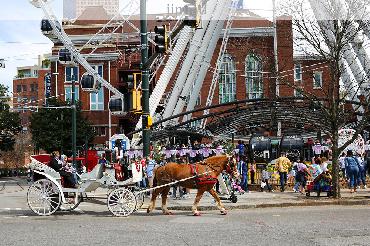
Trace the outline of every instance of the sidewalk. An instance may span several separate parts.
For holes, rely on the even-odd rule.
[[[360,190],[355,194],[351,194],[348,189],[343,189],[341,191],[342,199],[337,199],[327,198],[325,192],[322,193],[320,198],[316,197],[316,193],[311,193],[311,197],[307,197],[299,193],[289,192],[283,192],[285,193],[277,192],[270,193],[264,192],[254,192],[246,193],[242,195],[238,195],[238,202],[236,203],[226,200],[222,201],[227,209],[245,209],[258,208],[281,207],[304,206],[315,206],[338,205],[370,205],[370,189],[364,190]],[[168,208],[171,210],[190,210],[195,198],[195,192],[193,189],[191,195],[190,199],[175,200],[171,198],[168,199]],[[213,202],[213,198],[209,195],[204,194],[200,202],[199,210],[219,210]],[[157,199],[156,207],[160,206],[162,200]]]
[[[223,203],[227,209],[245,209],[260,208],[283,207],[308,206],[345,205],[343,206],[358,205],[370,205],[370,187],[367,190],[359,189],[357,193],[351,194],[348,189],[342,189],[341,191],[342,199],[337,199],[327,198],[325,192],[322,193],[320,198],[316,197],[316,193],[311,193],[311,197],[289,191],[282,193],[278,191],[272,193],[266,192],[250,191],[252,192],[241,195],[237,195],[238,199],[237,203],[233,203],[228,200],[222,200]],[[17,178],[15,177],[10,177],[8,178],[1,178],[0,181],[6,182],[6,190],[0,191],[2,195],[10,194],[14,200],[17,197],[21,198],[23,202],[26,197],[28,187],[26,177]],[[171,210],[179,210],[190,211],[196,195],[196,190],[191,190],[190,198],[187,199],[175,200],[168,195],[168,208]],[[199,206],[199,210],[218,210],[211,196],[206,191],[201,200]],[[91,198],[95,195],[106,196],[107,189],[100,188],[94,193],[90,194]],[[156,208],[160,210],[161,200],[159,196],[156,202]],[[147,208],[150,198],[145,198],[143,209]],[[227,196],[222,196],[225,198],[230,198]],[[21,188],[18,184],[22,186]]]

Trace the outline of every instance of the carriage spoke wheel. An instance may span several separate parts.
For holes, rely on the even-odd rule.
[[[118,188],[114,190],[108,195],[107,204],[109,210],[113,215],[122,217],[126,217],[128,216],[135,211],[136,205],[137,204],[135,196],[131,191],[125,188]]]
[[[67,193],[66,195],[65,193],[65,198],[67,202],[68,203],[63,203],[61,206],[61,210],[68,211],[72,211],[77,208],[82,201],[82,193]]]
[[[51,215],[57,211],[61,204],[61,195],[56,185],[51,181],[47,179],[40,179],[32,184],[28,189],[27,198],[28,205],[31,210],[38,215],[44,216]]]

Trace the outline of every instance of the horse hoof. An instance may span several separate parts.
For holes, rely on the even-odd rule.
[[[194,212],[194,214],[192,215],[197,216],[201,216],[200,212]]]
[[[175,215],[171,212],[164,212],[164,215]]]
[[[221,211],[221,215],[227,215],[227,211],[226,210],[222,210],[224,211]]]

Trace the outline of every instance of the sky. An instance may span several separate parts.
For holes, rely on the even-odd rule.
[[[10,87],[10,91],[12,91],[12,81],[16,73],[16,68],[22,66],[31,66],[37,64],[38,55],[43,54],[50,53],[52,45],[51,41],[43,35],[40,30],[40,22],[44,15],[41,9],[39,9],[30,4],[29,0],[11,0],[6,3],[1,5],[0,12],[0,59],[5,59],[5,68],[0,68],[0,83]],[[272,16],[272,0],[245,0],[244,7],[252,10],[261,16],[268,18]],[[166,13],[168,4],[172,4],[176,7],[180,7],[184,5],[183,0],[147,0],[147,7],[148,13]],[[56,16],[61,20],[63,9],[63,0],[49,0]],[[130,0],[120,0],[120,8],[126,6]],[[139,0],[135,0],[135,4],[139,4]],[[138,9],[134,7],[133,9]]]

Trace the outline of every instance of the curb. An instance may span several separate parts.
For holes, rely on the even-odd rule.
[[[261,204],[249,204],[230,206],[225,205],[225,208],[229,210],[244,209],[270,208],[296,207],[301,207],[324,206],[334,206],[332,205],[341,206],[349,206],[358,205],[356,206],[365,205],[370,205],[370,199],[340,199],[342,200],[319,201],[292,202],[281,203]],[[186,206],[169,206],[168,209],[170,210],[191,211],[192,205]],[[198,206],[198,210],[203,211],[219,210],[215,205],[211,206]],[[159,209],[161,208],[156,208]]]

